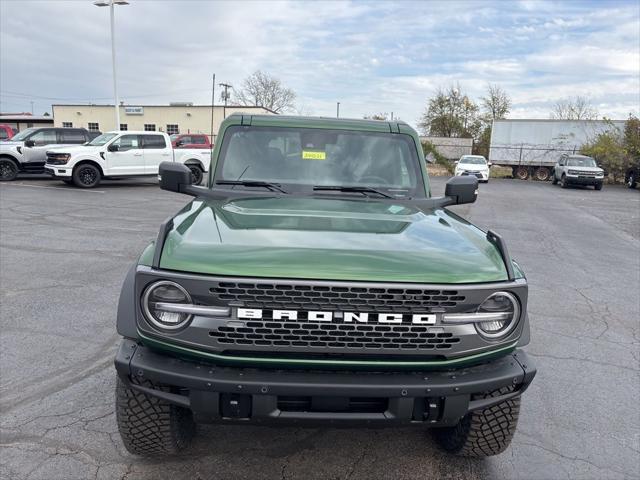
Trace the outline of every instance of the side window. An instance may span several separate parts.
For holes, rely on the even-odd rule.
[[[192,136],[192,140],[190,143],[198,145],[204,145],[206,144],[205,137],[203,136],[194,136],[193,138]]]
[[[167,146],[163,135],[143,135],[143,149],[163,149]]]
[[[87,138],[85,137],[85,133],[81,130],[74,130],[68,129],[70,130],[63,130],[59,131],[60,143],[67,144],[82,144],[86,142]]]
[[[188,145],[192,143],[192,137],[188,136],[182,136],[178,139],[182,146],[183,145]]]
[[[128,151],[126,150],[136,149],[140,148],[138,135],[124,135],[119,138],[113,142],[113,145],[118,145],[119,148],[118,151]]]
[[[42,130],[29,137],[29,140],[35,141],[35,146],[41,146],[46,145],[53,144],[57,143],[57,138],[55,130]]]
[[[2,129],[0,129],[0,140],[6,140],[8,137],[8,132],[6,130]]]

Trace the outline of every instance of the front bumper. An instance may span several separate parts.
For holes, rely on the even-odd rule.
[[[580,185],[593,185],[602,184],[604,180],[604,177],[596,177],[578,176],[574,176],[566,175],[566,179],[567,183],[571,184]]]
[[[66,166],[63,166],[46,164],[44,167],[44,172],[50,175],[55,178],[70,178],[72,174],[72,169]]]
[[[461,171],[457,173],[457,176],[474,176],[479,179],[477,180],[485,181],[489,179],[489,173],[487,172],[477,172]]]
[[[272,423],[358,425],[428,424],[432,426],[452,425],[470,411],[482,409],[520,395],[529,385],[536,373],[534,364],[523,351],[519,350],[482,365],[435,372],[356,372],[283,370],[227,367],[185,360],[159,353],[132,340],[124,339],[116,355],[115,366],[120,378],[131,388],[192,410],[196,421],[206,423],[232,422],[265,424]],[[154,389],[144,380],[171,386],[170,391]],[[505,393],[489,397],[484,394],[498,390]]]

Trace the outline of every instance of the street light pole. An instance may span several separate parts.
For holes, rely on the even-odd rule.
[[[115,130],[120,131],[120,124],[119,101],[117,90],[116,56],[115,49],[115,44],[114,21],[115,20],[114,9],[115,5],[126,5],[129,3],[125,0],[99,0],[94,2],[94,5],[101,7],[106,7],[107,5],[110,9],[110,25],[111,41],[113,82],[115,111]]]
[[[336,117],[339,118],[340,112],[340,102],[337,102],[337,104]]]

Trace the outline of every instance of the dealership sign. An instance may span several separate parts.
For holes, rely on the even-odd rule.
[[[144,113],[144,107],[140,106],[126,106],[124,107],[125,111],[125,114],[130,115],[143,115]]]

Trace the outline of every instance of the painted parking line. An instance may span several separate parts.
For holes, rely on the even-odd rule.
[[[8,186],[25,187],[47,189],[51,189],[61,191],[71,192],[94,193],[102,194],[106,193],[105,191],[95,190],[81,189],[60,187],[56,187],[37,185],[21,183],[3,183],[3,186]]]

